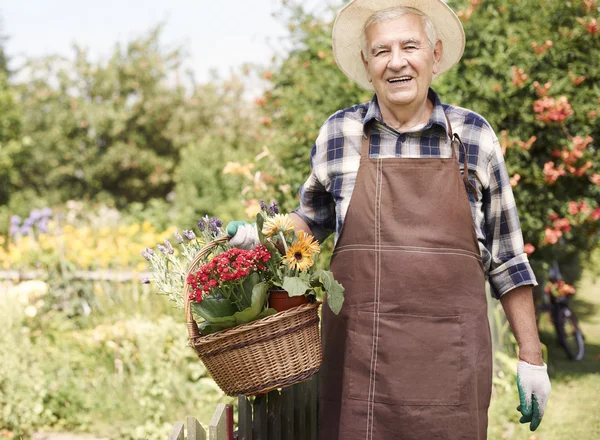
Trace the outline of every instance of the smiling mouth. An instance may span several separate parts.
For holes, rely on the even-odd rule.
[[[410,82],[412,79],[412,77],[408,76],[403,76],[399,77],[396,77],[388,79],[387,82],[391,84],[404,84]]]

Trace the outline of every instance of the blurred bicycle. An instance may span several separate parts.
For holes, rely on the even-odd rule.
[[[584,337],[582,333],[575,313],[571,310],[570,305],[575,289],[570,285],[564,282],[558,262],[554,261],[549,271],[548,277],[549,281],[543,289],[541,297],[541,303],[535,308],[539,319],[539,315],[543,312],[549,312],[550,317],[557,334],[558,341],[565,351],[568,357],[572,360],[578,361],[584,358]]]

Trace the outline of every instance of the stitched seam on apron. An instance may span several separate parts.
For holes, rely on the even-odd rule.
[[[471,255],[480,258],[480,254],[467,250],[456,248],[446,248],[430,247],[410,246],[390,245],[381,246],[387,250],[404,250],[402,249],[411,250],[415,250],[432,251],[436,252],[441,251],[452,251],[456,253],[462,253]],[[373,245],[363,244],[355,244],[351,245],[347,245],[338,247],[334,252],[336,253],[349,250],[358,249],[363,250],[369,248],[373,249]]]
[[[481,259],[477,257],[470,255],[461,253],[453,252],[440,252],[430,251],[428,252],[422,251],[402,250],[386,249],[380,249],[376,252],[388,252],[411,253],[429,254],[444,255],[455,255],[474,259],[477,261],[481,261]],[[373,251],[373,248],[354,248],[352,249],[348,249],[339,251],[338,253],[352,251]]]
[[[375,302],[374,307],[374,324],[372,370],[370,378],[372,381],[372,387],[370,386],[369,404],[370,408],[370,426],[367,433],[367,439],[373,439],[374,417],[374,400],[376,384],[377,358],[377,354],[379,330],[379,312],[381,288],[381,222],[381,212],[383,161],[380,158],[377,163],[377,177],[376,198],[377,202],[376,207],[376,234],[375,239],[377,251],[376,253],[377,269]]]

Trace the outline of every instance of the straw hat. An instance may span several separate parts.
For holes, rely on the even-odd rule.
[[[367,90],[375,90],[369,81],[361,57],[361,39],[364,26],[368,19],[375,13],[385,9],[396,7],[409,7],[419,10],[429,17],[435,28],[438,39],[442,41],[443,53],[438,74],[434,77],[450,69],[459,61],[464,51],[465,43],[465,35],[461,22],[453,11],[441,0],[353,0],[340,11],[334,23],[332,39],[334,57],[340,69],[351,79]]]

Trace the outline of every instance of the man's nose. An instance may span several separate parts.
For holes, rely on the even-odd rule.
[[[388,64],[388,68],[395,70],[399,70],[408,64],[405,54],[401,50],[394,48],[391,52],[391,57]]]

